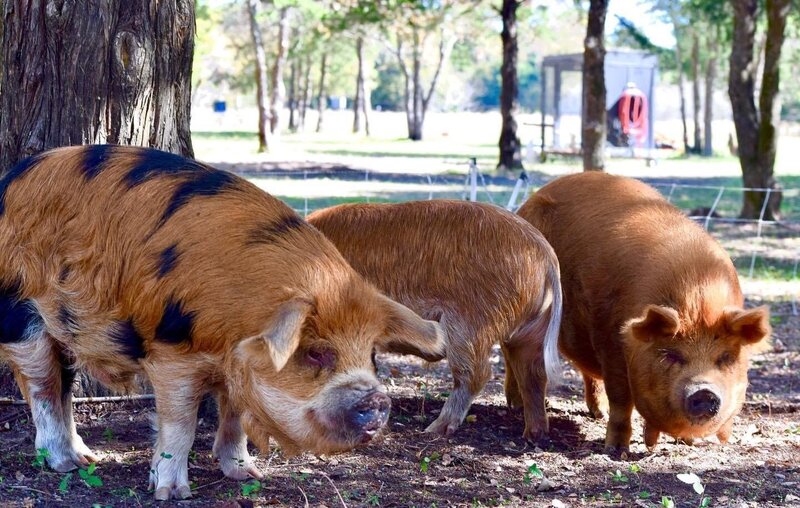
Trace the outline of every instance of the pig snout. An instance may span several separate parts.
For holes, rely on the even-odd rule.
[[[391,404],[390,398],[386,394],[376,391],[365,396],[350,408],[348,416],[348,423],[352,429],[359,433],[364,443],[369,442],[388,421],[389,412]]]
[[[685,399],[685,409],[690,418],[694,420],[707,420],[716,416],[719,412],[721,404],[721,399],[717,392],[711,386],[704,386],[694,387],[687,390],[687,395]]]

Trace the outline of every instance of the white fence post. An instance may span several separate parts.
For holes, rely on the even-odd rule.
[[[475,202],[477,201],[477,181],[478,171],[476,158],[471,158],[469,163],[470,177],[470,201]]]

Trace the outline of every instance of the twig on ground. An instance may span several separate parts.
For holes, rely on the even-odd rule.
[[[304,500],[304,508],[308,508],[309,506],[309,502],[307,497],[305,493],[302,488],[298,485],[297,487],[300,491],[303,496]]]
[[[42,494],[49,497],[53,497],[53,495],[45,491],[44,491],[30,487],[25,486],[13,485],[8,485],[4,487],[6,488],[13,489],[30,491]]]
[[[96,397],[78,397],[73,399],[73,403],[91,403],[114,402],[122,402],[142,400],[150,400],[154,399],[154,394],[138,394],[136,395],[110,396]],[[0,400],[0,405],[29,405],[24,399],[17,399],[9,397],[2,397]]]
[[[193,490],[199,490],[213,485],[218,484],[227,480],[227,478],[223,478],[203,485],[199,485]]]
[[[329,481],[330,485],[331,484],[335,491],[341,503],[344,508],[348,508],[338,489],[330,477],[325,473],[321,471],[317,472]]]

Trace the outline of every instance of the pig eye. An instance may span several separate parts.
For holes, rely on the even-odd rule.
[[[307,351],[305,359],[307,364],[318,369],[332,369],[335,367],[337,358],[335,352],[329,349],[312,348]]]
[[[730,352],[725,352],[717,359],[716,364],[719,368],[722,368],[730,365],[735,362],[733,356]]]
[[[660,351],[660,352],[664,360],[670,364],[677,365],[681,365],[685,364],[685,360],[681,354],[674,350],[664,349]]]

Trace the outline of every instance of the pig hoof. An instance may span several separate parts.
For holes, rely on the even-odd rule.
[[[627,446],[605,446],[605,453],[613,458],[625,460],[628,456],[629,450]]]
[[[78,468],[83,468],[87,467],[92,463],[98,462],[99,458],[87,447],[81,441],[68,449],[59,451],[51,452],[47,460],[51,468],[59,472],[66,472],[74,470]]]
[[[155,492],[155,500],[160,501],[167,501],[171,499],[185,500],[192,497],[191,488],[187,485],[182,485],[173,489],[167,486],[158,488]]]
[[[542,430],[533,431],[526,429],[522,437],[532,444],[540,447],[544,447],[550,444],[549,438],[546,432]]]
[[[426,428],[425,432],[427,433],[438,434],[444,436],[449,436],[453,434],[459,426],[459,423],[455,423],[448,421],[444,421],[437,419],[430,425]]]
[[[263,479],[263,475],[253,463],[249,455],[246,459],[230,458],[226,460],[220,459],[220,465],[224,475],[228,478],[240,481],[252,478],[259,479]]]
[[[593,418],[599,420],[603,420],[607,418],[607,413],[601,409],[597,407],[595,408],[589,408],[589,415]]]

